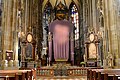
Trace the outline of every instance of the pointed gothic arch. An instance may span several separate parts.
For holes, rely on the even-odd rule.
[[[52,17],[52,13],[53,9],[51,3],[48,1],[45,6],[43,12],[42,27],[43,25],[43,43],[42,43],[44,51],[43,49],[43,51],[47,53],[48,43],[48,35],[47,37],[48,33],[48,27],[51,22],[53,18]]]
[[[69,7],[70,12],[69,10],[69,17],[70,15],[69,19],[74,25],[74,33],[73,31],[74,37],[74,54],[75,52],[74,57],[76,57],[75,59],[75,63],[74,61],[75,65],[79,65],[79,62],[82,61],[81,49],[80,46],[81,48],[80,39],[80,23],[81,25],[80,20],[80,12],[78,6],[74,3],[76,2],[72,1]]]
[[[75,30],[74,28],[74,33],[75,47],[78,48],[79,48],[79,43],[80,29],[79,30],[80,26],[79,21],[80,23],[79,18],[79,11],[75,3],[76,2],[71,2],[70,7],[69,5],[70,15],[70,21],[74,24]]]

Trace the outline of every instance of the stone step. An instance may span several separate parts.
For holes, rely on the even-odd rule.
[[[67,76],[63,77],[65,76],[61,77],[41,77],[37,76],[37,80],[87,80],[87,77],[86,76],[74,77],[65,77]]]

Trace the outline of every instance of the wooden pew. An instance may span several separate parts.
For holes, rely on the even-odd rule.
[[[87,76],[87,80],[119,80],[118,77],[120,77],[120,69],[88,69],[87,73],[88,71]]]
[[[27,76],[26,79],[28,76],[29,80],[36,80],[36,69],[34,68],[35,69],[27,68],[20,68],[20,70],[25,70],[30,71],[26,74],[24,75]]]
[[[95,71],[98,72],[96,73],[101,72],[101,75],[104,74],[102,75],[107,74],[108,76],[108,80],[118,80],[118,78],[120,75],[120,69],[106,69],[99,71]],[[106,79],[105,77],[104,79]]]
[[[30,78],[31,76],[32,71],[30,70],[0,70],[0,79],[8,80],[6,79],[11,80],[26,80],[24,79],[28,80],[32,80],[32,78]],[[28,77],[25,76],[28,75]]]
[[[0,80],[11,80],[9,79],[14,80],[15,80],[14,77],[15,79],[15,74],[7,75],[1,75],[0,73]]]

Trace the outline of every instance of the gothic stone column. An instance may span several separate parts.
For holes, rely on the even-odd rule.
[[[39,55],[39,59],[41,59],[41,55],[42,47],[42,43],[41,43],[43,39],[43,34],[42,25],[42,4],[43,0],[38,0],[38,6],[39,4],[38,9],[38,21],[37,34],[37,54]],[[39,5],[40,3],[41,5]]]
[[[3,6],[4,4],[3,9],[3,14],[5,14],[1,16],[3,16],[2,19],[3,17],[2,24],[2,33],[3,31],[2,40],[2,46],[3,52],[2,50],[3,56],[3,63],[6,59],[6,50],[13,50],[13,33],[12,28],[13,28],[12,24],[13,18],[12,19],[13,13],[13,0],[9,0],[8,2],[8,0],[4,0],[3,4],[4,2]]]

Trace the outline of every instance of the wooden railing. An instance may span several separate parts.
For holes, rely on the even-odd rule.
[[[37,68],[37,76],[50,76],[48,77],[54,76],[54,69],[47,69]]]
[[[49,77],[56,76],[56,73],[56,72],[61,73],[61,75],[57,75],[58,76],[86,76],[87,74],[87,68],[80,68],[66,69],[67,70],[61,69],[57,69],[57,72],[56,70],[56,69],[49,69],[41,68],[37,68],[37,76],[48,76]]]
[[[71,76],[86,76],[87,74],[87,68],[77,68],[75,69],[68,69],[68,75]]]

